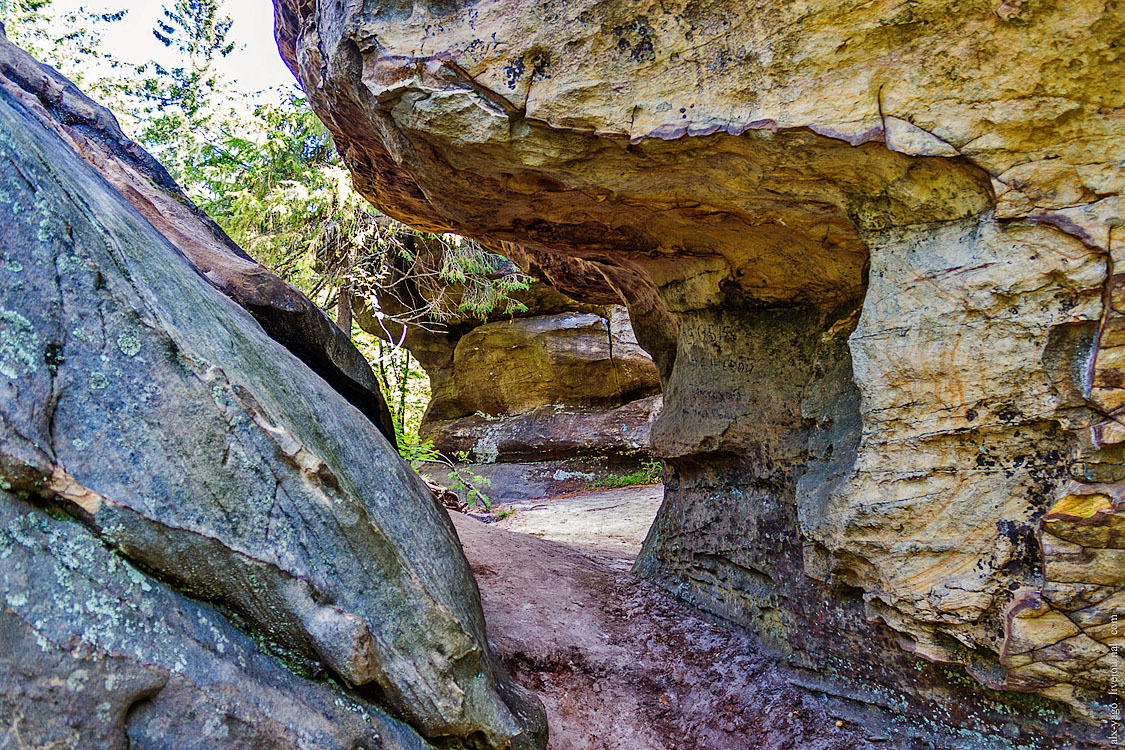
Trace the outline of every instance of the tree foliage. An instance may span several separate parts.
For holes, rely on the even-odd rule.
[[[488,252],[476,243],[454,235],[420,233],[381,214],[355,190],[328,133],[302,96],[293,94],[278,104],[260,104],[238,123],[241,133],[225,125],[214,142],[201,146],[198,157],[184,165],[183,181],[203,207],[251,254],[331,309],[343,297],[357,300],[374,309],[391,299],[396,309],[383,311],[400,322],[418,325],[440,323],[462,313],[483,317],[496,310],[514,312],[520,305],[509,295],[527,287],[527,279],[503,258]],[[408,284],[414,295],[405,295]]]
[[[216,57],[226,57],[234,50],[235,44],[228,37],[232,24],[232,19],[222,14],[217,0],[178,0],[172,8],[165,6],[162,10],[163,19],[158,21],[153,35],[166,47],[175,47],[188,62],[185,66],[177,69],[181,80],[198,80],[211,70]]]
[[[67,11],[58,11],[54,0],[0,0],[0,19],[10,40],[40,60],[48,61],[90,93],[105,98],[109,96],[117,75],[130,67],[105,50],[101,32],[107,25],[121,21],[128,11],[123,10],[101,13],[91,12],[82,7]],[[113,75],[107,76],[105,71],[113,71]]]
[[[229,83],[219,70],[219,63],[234,50],[235,44],[229,37],[233,20],[223,13],[219,0],[177,0],[171,7],[165,6],[153,34],[160,43],[172,52],[175,63],[166,66],[153,61],[141,66],[135,81],[124,83],[124,95],[131,100],[131,114],[137,121],[137,138],[185,181],[192,179],[200,163],[208,160],[212,145],[231,124],[237,122],[241,103],[235,99]]]

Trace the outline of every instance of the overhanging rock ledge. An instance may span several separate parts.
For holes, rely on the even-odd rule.
[[[909,712],[935,743],[961,747],[985,741],[1035,746],[1047,721],[1054,736],[1097,745],[1109,713],[1114,648],[1123,645],[1111,618],[1125,614],[1125,547],[1118,538],[1125,473],[1122,277],[1114,273],[1121,252],[1125,147],[1125,16],[1109,1],[785,2],[482,0],[321,3],[275,0],[278,45],[333,133],[361,191],[389,214],[422,228],[464,233],[509,252],[517,262],[581,302],[627,304],[639,342],[652,354],[663,379],[664,411],[652,430],[655,451],[667,461],[667,496],[637,569],[687,601],[761,633],[815,684],[858,703]]]

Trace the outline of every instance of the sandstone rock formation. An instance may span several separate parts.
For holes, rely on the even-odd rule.
[[[467,451],[470,460],[484,463],[511,462],[564,461],[578,457],[594,459],[612,458],[615,466],[635,464],[648,455],[651,426],[659,414],[661,402],[659,395],[635,400],[612,408],[566,408],[554,405],[539,407],[508,419],[476,415],[428,426],[424,435],[432,437],[436,446],[452,456]]]
[[[497,249],[509,242],[515,262],[583,303],[627,303],[639,342],[653,356],[664,383],[664,411],[652,430],[654,449],[668,462],[667,496],[637,568],[689,602],[758,631],[825,690],[964,729],[963,746],[1094,741],[1096,721],[1112,719],[1111,677],[1122,635],[1109,626],[1122,612],[1123,576],[1113,535],[1124,481],[1121,275],[1125,145],[1125,18],[1110,0],[1062,3],[1007,0],[725,3],[702,0],[520,3],[515,0],[321,3],[275,0],[278,45],[332,131],[363,192],[388,214],[425,229],[466,233]],[[1028,718],[1011,736],[979,737],[1008,713]],[[1034,709],[1012,691],[1039,693],[1066,706]],[[1054,711],[1050,734],[1033,725]]]
[[[170,229],[198,214],[173,211],[180,196],[128,170],[145,159],[133,145],[100,138],[115,131],[106,111],[87,109],[70,86],[8,46],[0,89],[0,546],[4,607],[0,617],[5,646],[0,659],[9,735],[38,746],[78,736],[98,746],[317,747],[543,747],[542,708],[508,682],[489,653],[477,589],[447,515],[367,415],[286,347],[303,340],[342,374],[358,354],[335,352],[303,297],[214,244],[207,264]],[[293,338],[276,340],[233,299],[257,309],[258,320],[295,308]]]
[[[470,461],[483,463],[608,458],[634,464],[648,452],[651,426],[660,409],[660,379],[651,358],[637,343],[625,308],[619,305],[602,306],[579,303],[537,280],[511,297],[522,309],[500,308],[482,320],[473,313],[443,310],[446,320],[426,318],[402,328],[406,312],[434,304],[426,288],[413,283],[407,272],[380,295],[379,312],[362,306],[355,319],[367,332],[407,348],[428,371],[432,398],[420,426],[420,437],[432,439],[435,447],[450,456],[468,452]],[[459,300],[461,287],[452,283],[443,294]],[[415,242],[415,253],[441,252]]]
[[[511,416],[549,405],[580,406],[615,406],[652,393],[660,387],[653,362],[637,344],[623,310],[616,307],[603,316],[593,313],[565,313],[491,322],[473,329],[459,340],[453,356],[452,397],[465,412],[495,416]]]

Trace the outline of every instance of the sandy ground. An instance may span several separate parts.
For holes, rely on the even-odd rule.
[[[547,707],[554,750],[745,750],[770,749],[819,750],[874,747],[846,722],[841,728],[819,700],[789,684],[748,636],[701,618],[648,583],[633,578],[628,571],[660,502],[660,487],[639,487],[577,494],[528,505],[502,521],[488,524],[461,514],[451,513],[480,586],[493,647],[516,680],[537,694]]]
[[[662,484],[610,490],[582,492],[543,501],[533,501],[523,504],[504,506],[516,512],[495,523],[496,527],[556,541],[585,552],[614,567],[628,569],[636,558],[646,534],[654,519],[663,497]]]

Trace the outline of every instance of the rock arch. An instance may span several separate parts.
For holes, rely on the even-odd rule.
[[[885,707],[924,674],[913,698],[953,725],[1016,714],[1016,737],[1040,720],[981,687],[1034,692],[1070,705],[1061,715],[1105,720],[1114,635],[1107,629],[1122,600],[1117,541],[1119,454],[1115,228],[1121,224],[1121,22],[1111,3],[806,3],[536,3],[490,0],[438,8],[419,3],[389,15],[376,0],[333,6],[276,0],[278,44],[338,142],[361,190],[387,213],[420,227],[460,231],[499,248],[567,294],[589,302],[622,299],[664,379],[665,412],[653,430],[656,451],[668,460],[668,495],[637,569],[698,606],[755,629],[825,688]],[[965,665],[974,680],[923,662]],[[1075,724],[1064,733],[1093,736]]]

